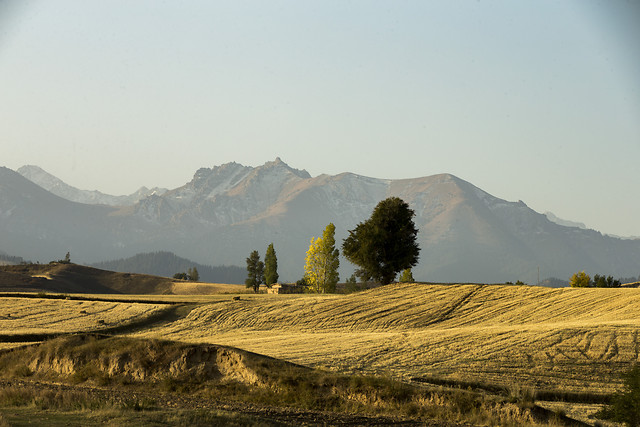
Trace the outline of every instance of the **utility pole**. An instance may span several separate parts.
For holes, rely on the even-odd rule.
[[[540,268],[538,265],[538,279],[537,283],[539,287],[540,284]]]

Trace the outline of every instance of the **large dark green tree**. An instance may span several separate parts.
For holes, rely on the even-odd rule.
[[[277,270],[277,260],[276,253],[272,242],[268,247],[265,255],[265,259],[264,264],[265,264],[264,271],[265,284],[270,286],[278,281],[279,276]]]
[[[264,281],[264,263],[260,259],[258,251],[254,249],[246,260],[248,275],[245,284],[247,288],[253,288],[254,292],[258,293],[260,284]]]
[[[349,230],[349,235],[344,241],[342,247],[344,256],[351,262],[360,268],[358,273],[362,277],[371,278],[383,284],[390,284],[399,272],[414,266],[418,263],[420,249],[416,241],[417,230],[413,221],[414,211],[410,209],[408,204],[398,197],[391,197],[380,202],[375,208],[370,218],[364,222],[358,224],[354,230]]]

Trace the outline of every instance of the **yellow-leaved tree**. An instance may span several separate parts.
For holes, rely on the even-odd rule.
[[[570,286],[573,287],[589,287],[590,285],[590,276],[583,271],[576,273],[570,278]]]
[[[331,222],[324,230],[322,238],[311,238],[309,249],[306,254],[304,271],[307,284],[312,292],[323,293],[335,292],[336,286],[339,279],[339,275],[338,271],[339,265],[339,250],[335,248],[335,226]]]

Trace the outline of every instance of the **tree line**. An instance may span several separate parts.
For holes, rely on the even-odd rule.
[[[363,282],[372,281],[385,285],[390,283],[402,272],[400,281],[413,281],[411,268],[417,264],[420,250],[416,239],[418,231],[413,221],[415,213],[406,202],[397,197],[390,197],[378,203],[369,219],[357,225],[343,242],[341,247],[345,258],[357,267],[355,273],[348,281],[355,281],[355,276],[359,277]],[[334,223],[329,223],[324,230],[321,237],[312,237],[305,258],[304,275],[298,284],[306,287],[310,292],[323,293],[335,292],[339,279],[340,251],[336,248]],[[258,251],[254,250],[246,260],[248,276],[245,282],[246,286],[258,292],[260,284],[265,283],[268,287],[277,282],[277,259],[272,242],[267,249],[264,262],[261,261]]]
[[[636,278],[623,278],[615,279],[610,275],[608,276],[596,274],[591,278],[589,274],[585,273],[585,271],[581,271],[572,275],[569,281],[570,287],[584,287],[613,288],[620,287],[622,283],[627,283],[634,282]],[[640,281],[640,276],[638,276],[638,281]]]
[[[166,251],[158,251],[160,252],[141,253],[129,258],[92,264],[90,265],[93,267],[115,271],[132,273],[149,274],[167,277],[172,277],[176,274],[183,274],[189,277],[189,269],[196,269],[198,273],[198,280],[206,282],[228,283],[243,284],[245,276],[245,269],[240,266],[212,266],[195,263],[191,260],[177,256],[176,254]],[[182,277],[183,279],[188,280],[188,278]]]

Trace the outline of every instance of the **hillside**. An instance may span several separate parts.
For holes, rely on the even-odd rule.
[[[204,282],[234,284],[243,284],[246,277],[246,269],[238,266],[212,266],[200,264],[178,256],[170,252],[164,252],[158,252],[138,254],[129,258],[103,262],[92,264],[93,267],[112,271],[144,274],[167,277],[173,277],[175,273],[185,272],[194,267],[198,270],[200,281]]]
[[[377,203],[388,196],[400,196],[415,210],[419,244],[422,249],[419,263],[413,270],[415,279],[427,281],[500,283],[520,280],[534,285],[537,281],[539,268],[541,279],[552,277],[567,279],[577,271],[624,277],[637,276],[640,259],[640,240],[614,238],[592,230],[556,224],[521,201],[511,202],[500,199],[453,175],[445,174],[401,180],[376,179],[347,173],[312,177],[305,171],[296,169],[278,159],[258,167],[248,167],[234,163],[197,170],[190,182],[161,194],[152,194],[128,206],[116,207],[75,203],[52,194],[17,173],[0,167],[0,250],[27,258],[46,262],[70,251],[76,261],[88,264],[155,251],[171,251],[203,265],[241,265],[251,251],[258,250],[262,256],[268,245],[273,242],[278,256],[280,277],[284,281],[295,281],[303,275],[304,256],[312,236],[318,236],[329,222],[336,224],[336,241],[341,242],[358,223],[368,218]],[[353,272],[354,267],[342,258],[340,273],[343,280]]]
[[[347,395],[359,401],[361,374],[373,374],[421,386],[415,390],[442,390],[441,385],[503,396],[510,402],[520,398],[572,402],[598,403],[621,388],[620,374],[639,361],[640,288],[572,288],[554,289],[541,287],[467,284],[449,285],[421,284],[394,284],[348,295],[281,295],[259,294],[198,296],[194,298],[158,296],[151,302],[145,298],[126,302],[88,296],[83,299],[17,298],[5,295],[0,316],[0,334],[8,350],[25,341],[38,341],[54,334],[72,334],[66,338],[24,350],[6,351],[12,364],[3,373],[24,372],[38,380],[86,381],[85,369],[97,384],[129,384],[144,380],[146,386],[166,386],[158,372],[179,372],[181,380],[199,382],[209,374],[223,380],[222,388],[211,397],[229,396],[226,369],[239,380],[248,379],[250,384],[256,379],[241,361],[255,359],[285,385],[306,388],[300,378],[292,379],[290,369],[274,372],[267,361],[276,359],[317,369],[319,383],[311,391],[312,395],[335,374],[356,376],[343,378],[356,389]],[[95,337],[102,342],[84,345],[74,332],[97,332],[121,335],[117,338]],[[131,348],[154,348],[135,361],[126,356]],[[196,363],[185,372],[176,370],[190,360]],[[568,412],[564,403],[557,401],[554,408]],[[50,277],[64,276],[64,269],[49,273]],[[80,356],[86,350],[100,358]],[[379,409],[379,400],[366,400]],[[67,348],[69,358],[56,348]],[[254,352],[268,357],[253,359]],[[161,301],[174,302],[163,309]],[[166,366],[157,371],[155,362]],[[597,408],[592,405],[585,410],[594,412]],[[239,389],[244,397],[248,388]],[[272,406],[274,395],[266,403]]]
[[[172,288],[172,280],[168,278],[139,274],[119,273],[73,264],[53,263],[55,264],[35,264],[0,266],[0,292],[47,292],[70,293],[109,294],[115,293],[130,294],[158,294],[169,293]]]
[[[493,396],[465,391],[435,390],[382,378],[351,376],[305,367],[235,348],[211,344],[196,345],[162,340],[145,340],[94,334],[73,334],[39,344],[0,352],[1,420],[5,425],[28,425],[34,420],[47,425],[214,425],[237,426],[350,426],[423,425],[448,427],[477,425],[479,420],[488,425],[549,425],[549,421],[559,418],[552,413],[513,402],[503,396]],[[65,422],[51,423],[53,416]]]
[[[447,380],[510,386],[514,380],[539,390],[609,392],[616,388],[618,371],[638,360],[640,323],[640,289],[554,289],[524,286],[398,284],[346,296],[292,296],[276,295],[200,306],[180,321],[137,334],[146,338],[157,337],[197,343],[206,342],[229,345],[310,366],[327,367],[343,372],[391,373],[396,377]]]

